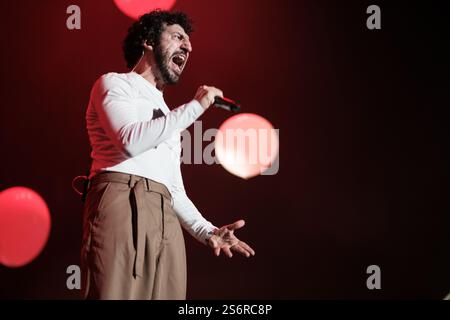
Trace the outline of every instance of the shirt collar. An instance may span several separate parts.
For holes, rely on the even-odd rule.
[[[163,92],[157,89],[155,85],[152,84],[140,75],[137,73],[133,71],[132,71],[128,73],[131,77],[140,83],[146,88],[147,88],[153,92],[154,93],[158,94],[159,96],[163,96]]]

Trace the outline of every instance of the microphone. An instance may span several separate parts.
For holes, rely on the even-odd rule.
[[[228,98],[216,96],[213,104],[215,107],[222,108],[229,111],[235,112],[239,112],[241,107],[240,106],[239,104],[232,100]]]

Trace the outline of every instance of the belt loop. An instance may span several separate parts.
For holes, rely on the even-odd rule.
[[[164,240],[165,232],[165,220],[164,203],[164,198],[163,194],[160,194],[161,202],[162,219],[162,237]]]
[[[130,175],[129,178],[128,184],[129,188],[130,188],[134,187],[132,185],[132,175]]]
[[[137,180],[136,179],[135,175],[131,175],[129,176],[130,178],[128,184],[130,188],[133,188],[136,183]]]
[[[149,179],[145,178],[146,188],[147,191],[151,191],[150,188]]]

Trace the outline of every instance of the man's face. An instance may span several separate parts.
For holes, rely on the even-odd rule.
[[[161,35],[160,42],[154,49],[155,58],[161,77],[165,84],[173,84],[177,83],[186,64],[190,53],[192,49],[188,36],[180,25],[175,24],[173,25],[167,25]]]

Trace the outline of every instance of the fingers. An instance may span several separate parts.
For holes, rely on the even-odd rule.
[[[221,249],[220,248],[218,245],[215,249],[214,247],[214,252],[216,256],[219,256],[220,254]]]
[[[248,245],[241,241],[240,243],[230,247],[229,245],[218,246],[214,247],[214,252],[216,256],[219,256],[221,251],[223,251],[226,256],[230,258],[234,257],[231,251],[234,251],[239,253],[246,257],[254,256],[255,254],[254,250],[248,246]]]
[[[240,228],[245,224],[245,220],[239,220],[231,224],[226,226],[215,230],[215,234],[210,237],[208,241],[209,246],[212,247],[216,256],[219,256],[222,250],[227,257],[231,258],[233,255],[232,251],[238,252],[246,257],[254,256],[255,252],[249,245],[242,241],[236,238],[233,234],[233,230]]]
[[[215,97],[216,96],[224,97],[223,96],[223,91],[213,86],[210,86],[202,85],[201,88]]]
[[[249,245],[242,241],[241,241],[237,244],[251,254],[253,257],[255,254],[255,252]]]
[[[226,255],[230,258],[234,255],[232,253],[229,246],[223,246],[222,249]]]
[[[216,96],[223,97],[223,92],[219,89],[215,87],[203,85],[198,88],[197,92],[194,97],[202,106],[205,110],[211,105],[213,104]]]
[[[221,255],[220,254],[220,249],[221,251],[219,244],[217,240],[217,236],[213,236],[209,238],[208,242],[209,246],[213,248],[214,250],[214,254],[217,256]]]
[[[210,246],[214,249],[214,254],[219,257],[221,249],[230,259],[233,255],[230,250],[230,245],[226,244],[220,243],[220,239],[218,236],[214,235],[212,236],[211,236],[208,242]]]
[[[242,220],[239,220],[227,226],[227,229],[231,230],[235,230],[241,228],[245,225],[245,221],[241,219]]]
[[[232,250],[237,252],[245,256],[246,257],[250,257],[250,252],[249,252],[239,245],[234,245],[236,246],[231,247]]]
[[[205,86],[206,88],[206,94],[208,98],[209,103],[210,105],[214,104],[216,96],[223,97],[223,93],[221,90],[214,87],[211,87]]]
[[[216,96],[220,96],[219,97],[223,98],[223,91],[219,89],[215,88],[213,89],[215,89],[214,92],[214,97]]]

